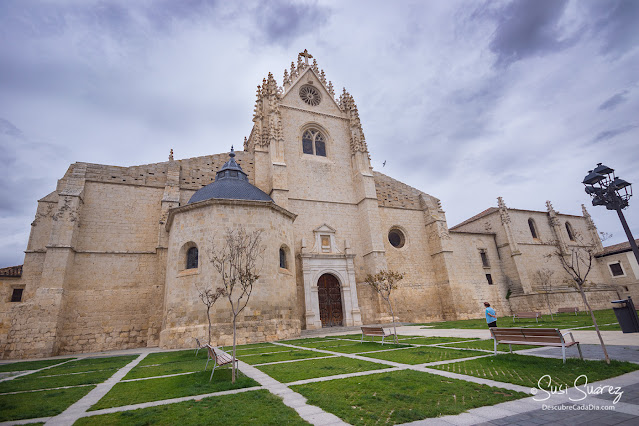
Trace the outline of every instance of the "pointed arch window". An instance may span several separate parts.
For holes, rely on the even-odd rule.
[[[575,241],[574,234],[571,224],[568,222],[565,223],[566,230],[570,240],[573,241]]]
[[[190,247],[187,252],[187,256],[186,269],[197,269],[198,267],[198,251],[197,247]]]
[[[531,234],[533,238],[534,239],[538,239],[538,234],[534,220],[531,218],[528,219],[528,223],[530,230]]]
[[[312,128],[304,131],[302,138],[303,153],[308,154],[322,156],[326,157],[326,143],[324,135],[317,129]]]

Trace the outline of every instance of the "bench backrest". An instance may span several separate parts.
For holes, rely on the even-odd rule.
[[[579,310],[579,308],[575,307],[569,307],[565,308],[560,308],[559,307],[558,312],[578,312]]]
[[[548,343],[562,343],[563,339],[559,330],[550,328],[533,329],[527,328],[490,328],[491,333],[497,342],[504,341],[531,342]]]
[[[533,318],[542,316],[541,312],[521,312],[514,314],[519,317],[531,317]]]
[[[232,356],[225,352],[219,349],[209,345],[206,345],[209,354],[209,358],[215,359],[218,365],[223,365],[232,362]]]
[[[379,335],[384,336],[385,334],[383,327],[363,327],[365,326],[361,327],[362,333],[369,335]]]

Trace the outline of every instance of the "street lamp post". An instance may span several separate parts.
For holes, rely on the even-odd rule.
[[[628,239],[638,264],[639,264],[639,249],[625,219],[622,210],[629,205],[628,201],[632,194],[632,190],[631,183],[615,176],[613,169],[599,163],[597,167],[589,172],[582,182],[585,186],[585,192],[592,197],[592,206],[604,205],[609,210],[616,210]]]

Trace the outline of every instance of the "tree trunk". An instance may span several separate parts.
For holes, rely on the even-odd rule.
[[[207,309],[208,328],[208,344],[211,345],[211,338],[212,326],[210,316],[210,305]]]
[[[552,310],[550,305],[548,292],[546,292],[546,298],[549,311],[549,312],[551,316],[551,320],[554,321],[554,316],[553,318]]]
[[[236,316],[234,316],[233,321],[233,353],[232,360],[233,358],[232,365],[232,383],[235,383],[236,373],[235,367],[236,363]]]
[[[585,304],[590,314],[602,348],[605,356],[606,363],[610,365],[610,359],[608,355],[607,350],[599,329],[593,312],[588,302],[584,291],[581,284],[578,284],[578,288]]]
[[[398,339],[397,335],[396,330],[395,318],[391,303],[389,298],[388,302],[392,317],[393,321],[394,335],[394,341],[397,345],[398,343]]]

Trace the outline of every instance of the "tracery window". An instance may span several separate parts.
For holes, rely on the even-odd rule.
[[[188,249],[187,254],[186,269],[197,269],[198,267],[198,251],[197,247],[192,247]]]
[[[309,129],[304,132],[302,137],[303,153],[308,154],[322,156],[326,157],[326,143],[325,138],[322,133],[318,130],[313,128],[314,129]]]

